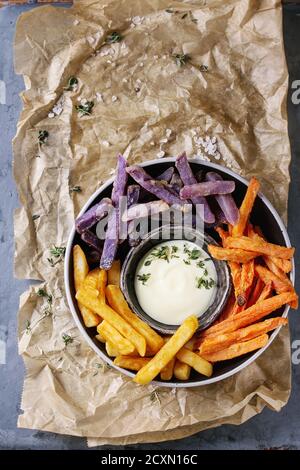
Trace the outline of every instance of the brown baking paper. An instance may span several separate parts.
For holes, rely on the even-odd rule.
[[[52,303],[37,295],[38,286],[34,286],[21,297],[19,319],[19,348],[27,369],[18,426],[87,437],[89,445],[134,443],[177,439],[207,428],[226,423],[240,424],[261,411],[265,406],[278,411],[286,404],[290,391],[290,350],[288,329],[283,330],[271,346],[256,362],[229,379],[209,386],[189,389],[164,389],[151,385],[145,387],[136,385],[124,376],[106,367],[84,341],[74,323],[65,298],[62,259],[54,258],[54,266],[49,262],[51,246],[65,246],[76,214],[87,199],[114,170],[118,151],[124,154],[130,163],[186,152],[225,165],[242,175],[259,177],[263,191],[285,219],[286,215],[290,156],[286,116],[287,71],[283,47],[281,6],[278,0],[256,2],[235,0],[227,1],[114,0],[98,1],[77,1],[70,10],[47,6],[22,14],[17,25],[15,41],[15,71],[24,76],[26,90],[22,94],[23,106],[14,143],[14,172],[22,206],[15,213],[15,270],[17,278],[29,278],[43,281],[42,287],[53,297]],[[90,116],[80,117],[74,108],[83,98],[96,103]],[[198,139],[217,137],[219,152],[205,150]],[[104,45],[106,34],[118,30],[124,39],[112,45]],[[72,74],[79,79],[77,91],[63,90]],[[173,54],[188,54],[191,60],[180,68],[176,63]],[[50,136],[45,144],[38,145],[38,130],[47,130]],[[65,345],[62,334],[68,334],[73,340]],[[69,192],[73,186],[81,186],[81,193]]]

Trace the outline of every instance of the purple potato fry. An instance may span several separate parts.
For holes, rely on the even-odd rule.
[[[193,185],[198,183],[191,169],[185,153],[178,157],[177,157],[175,165],[184,184],[185,185]],[[203,218],[205,223],[215,223],[215,217],[209,206],[208,202],[203,196],[199,195],[195,195],[191,197],[192,203],[196,206],[197,214],[202,217],[202,211],[199,207],[197,210],[197,206],[203,206]],[[183,189],[180,190],[180,194]]]
[[[181,199],[187,199],[192,198],[198,196],[206,196],[224,194],[228,194],[233,192],[235,188],[235,184],[234,181],[208,181],[204,182],[190,185],[186,185],[181,189],[180,194]]]
[[[128,175],[126,171],[127,163],[125,159],[122,155],[118,155],[118,161],[116,174],[114,182],[111,196],[112,202],[115,207],[119,207],[119,198],[125,195],[125,193],[127,183]]]
[[[124,222],[144,217],[155,215],[165,211],[169,209],[169,205],[165,202],[161,200],[153,201],[147,203],[137,204],[128,208],[127,213],[122,214],[122,221]]]
[[[93,206],[86,212],[81,216],[76,219],[75,224],[76,230],[80,235],[85,231],[90,228],[94,225],[100,220],[107,215],[110,210],[112,206],[112,201],[108,198],[103,198],[101,201]]]
[[[177,172],[174,172],[174,173],[171,179],[169,184],[172,189],[178,194],[179,194],[180,190],[183,186],[183,184],[182,180]]]
[[[231,194],[224,195],[220,194],[215,196],[215,198],[225,218],[230,224],[234,225],[237,223],[239,216],[239,211]],[[223,181],[221,176],[217,173],[213,172],[208,172],[206,175],[206,181]]]
[[[106,270],[110,269],[115,258],[118,246],[119,236],[119,210],[116,208],[114,208],[109,217],[107,227],[106,235],[103,247],[103,249],[100,261],[100,268]]]
[[[162,173],[158,176],[157,175],[156,179],[161,181],[162,180],[167,182],[168,183],[170,182],[173,176],[174,172],[174,167],[169,167]]]
[[[204,171],[202,170],[198,170],[195,175],[196,182],[200,182],[203,181],[204,175]]]
[[[127,171],[132,178],[146,190],[151,193],[155,195],[159,199],[164,200],[167,204],[176,206],[177,207],[184,211],[188,210],[187,206],[184,201],[180,199],[177,195],[171,193],[165,186],[162,182],[151,178],[145,171],[144,169],[138,166],[134,165],[127,168]]]
[[[129,185],[127,189],[127,206],[128,208],[138,203],[140,194],[140,186],[135,184],[131,184],[133,185]]]
[[[88,245],[99,252],[100,253],[101,253],[103,248],[103,244],[97,236],[96,234],[89,230],[87,230],[81,234],[81,239]]]

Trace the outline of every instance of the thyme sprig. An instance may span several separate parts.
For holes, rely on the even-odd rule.
[[[55,247],[51,248],[50,249],[50,253],[52,256],[51,258],[47,258],[47,260],[49,263],[51,267],[53,267],[61,261],[62,261],[65,255],[66,248],[64,247],[53,246]],[[56,260],[52,259],[55,258],[56,258]]]
[[[82,116],[91,115],[91,112],[94,106],[94,102],[92,101],[87,101],[83,104],[80,104],[75,106],[75,108],[78,113],[82,118]]]
[[[52,303],[53,299],[52,295],[47,293],[45,289],[41,288],[37,290],[37,296],[45,298],[47,302],[46,306],[44,307],[42,311],[42,315],[37,321],[32,324],[30,320],[26,320],[25,326],[25,330],[27,334],[31,334],[33,330],[43,319],[47,317],[52,316],[53,313],[52,308]]]

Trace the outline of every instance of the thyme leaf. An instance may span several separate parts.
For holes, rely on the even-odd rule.
[[[106,36],[105,44],[111,44],[119,42],[123,39],[123,36],[119,33],[115,31]]]
[[[200,67],[200,71],[203,72],[207,72],[208,70],[208,66],[207,65],[203,65],[203,63]]]
[[[75,88],[76,90],[78,83],[78,79],[74,76],[70,76],[72,77],[69,77],[67,86],[63,88],[65,89],[63,90],[70,91],[75,91]]]
[[[137,275],[137,279],[142,282],[143,285],[146,285],[146,283],[150,277],[151,275],[151,273],[143,273],[145,274],[141,274]]]
[[[49,132],[45,130],[39,130],[38,135],[38,141],[39,145],[42,145],[46,143],[48,139],[49,135]]]
[[[75,186],[70,188],[70,193],[77,192],[77,193],[81,192],[81,187],[79,186]]]
[[[32,216],[32,220],[34,221],[38,219],[39,217],[40,219],[40,215],[36,214],[35,214],[33,215]]]
[[[176,63],[179,67],[186,65],[190,60],[190,56],[187,54],[173,54],[173,57]]]
[[[67,346],[69,346],[67,345],[73,343],[74,340],[73,339],[71,336],[65,333],[63,333],[62,336],[63,341],[66,347]]]
[[[215,281],[212,278],[206,279],[203,277],[197,277],[196,280],[196,287],[200,289],[203,287],[206,289],[210,289],[215,285]]]

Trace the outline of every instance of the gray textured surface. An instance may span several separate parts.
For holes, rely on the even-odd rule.
[[[6,81],[6,105],[0,105],[0,258],[1,262],[0,277],[0,327],[2,336],[7,330],[7,356],[6,365],[0,365],[0,449],[86,449],[85,439],[15,428],[19,409],[24,371],[22,360],[17,354],[16,335],[16,320],[19,296],[26,288],[28,282],[14,280],[13,275],[13,235],[12,220],[14,208],[18,206],[18,200],[12,174],[11,140],[15,133],[15,128],[21,105],[18,94],[23,88],[22,78],[14,75],[12,57],[12,44],[16,20],[20,13],[33,7],[28,6],[10,7],[0,9],[0,80]],[[289,403],[279,414],[266,409],[260,414],[243,425],[238,427],[226,425],[214,430],[209,430],[183,440],[142,446],[145,449],[258,449],[274,447],[300,449],[300,409],[299,405],[300,383],[300,365],[294,365],[292,394]],[[292,150],[292,163],[291,168],[292,182],[290,190],[289,217],[289,231],[293,244],[300,248],[300,220],[299,216],[300,194],[300,105],[294,106],[289,98],[289,126]],[[300,79],[300,6],[298,10],[286,7],[284,13],[284,30],[287,56],[291,81]],[[300,338],[300,324],[298,315],[294,312],[289,316],[293,340]],[[296,269],[299,273],[300,265],[298,257]],[[299,276],[296,288],[300,291]],[[129,446],[134,449],[140,446]]]

